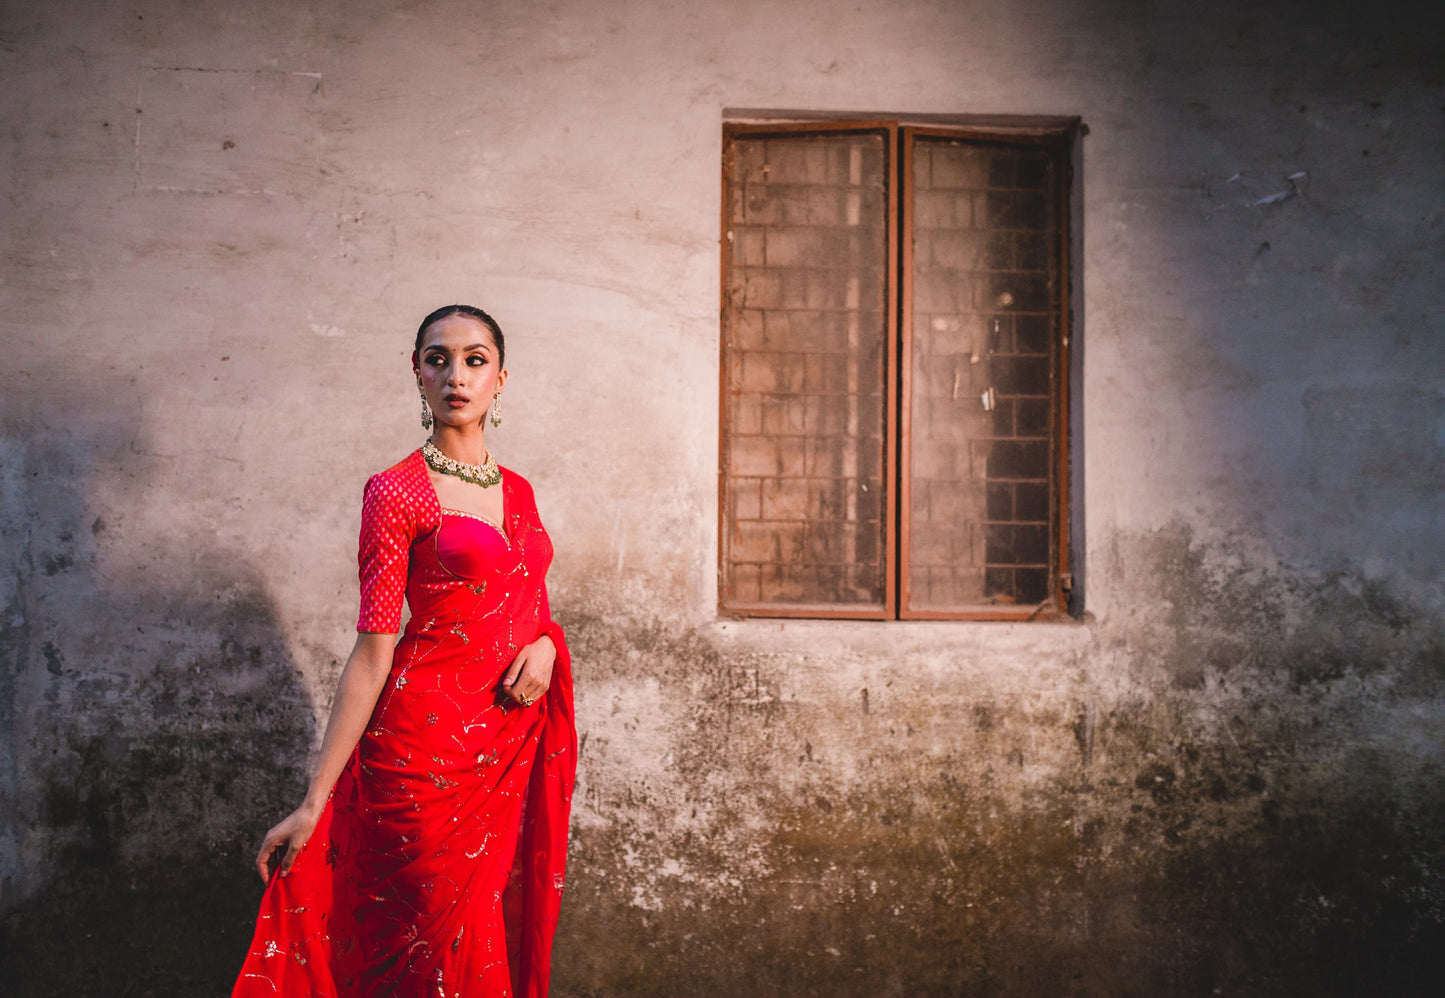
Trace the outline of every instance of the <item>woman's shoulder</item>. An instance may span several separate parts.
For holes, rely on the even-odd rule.
[[[419,474],[423,474],[424,460],[420,447],[407,455],[389,467],[372,475],[371,479],[394,480],[402,480],[415,477]]]
[[[429,485],[422,456],[419,448],[388,468],[369,477],[364,488],[364,501],[368,504],[379,502],[389,504],[409,504],[426,499],[425,487]]]

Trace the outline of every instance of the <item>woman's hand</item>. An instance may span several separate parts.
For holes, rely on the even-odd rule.
[[[523,706],[528,706],[542,696],[549,687],[557,654],[556,647],[551,638],[545,634],[522,648],[503,677],[502,688],[512,699]]]
[[[298,853],[312,834],[320,818],[320,811],[304,804],[267,832],[256,859],[256,869],[264,882],[269,882],[271,871],[271,858],[277,849],[287,846],[280,865],[281,875],[288,874]]]

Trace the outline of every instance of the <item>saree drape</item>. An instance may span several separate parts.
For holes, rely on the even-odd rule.
[[[362,599],[358,630],[391,633],[399,629],[403,591],[412,613],[372,716],[311,837],[286,876],[273,875],[262,900],[254,937],[232,996],[346,996],[542,998],[547,992],[551,949],[563,887],[568,819],[577,763],[570,656],[561,630],[551,619],[544,583],[553,552],[526,480],[503,468],[504,524],[440,507],[419,451],[366,483],[359,556]],[[537,702],[523,709],[499,691],[500,680],[520,648],[545,633],[558,651],[550,688]]]

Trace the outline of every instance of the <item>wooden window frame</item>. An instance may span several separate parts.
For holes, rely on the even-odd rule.
[[[823,115],[804,118],[793,112],[735,111],[723,125],[720,213],[720,315],[718,528],[719,538],[717,575],[719,615],[732,618],[998,621],[1008,622],[1068,620],[1082,615],[1082,587],[1076,586],[1072,528],[1079,499],[1071,475],[1076,436],[1072,424],[1077,414],[1070,389],[1076,377],[1075,304],[1079,266],[1074,213],[1078,140],[1087,130],[1076,117],[923,116]],[[765,136],[784,138],[818,133],[883,135],[886,161],[886,221],[884,479],[884,601],[882,607],[760,603],[729,599],[728,412],[729,211],[734,137]],[[1054,563],[1047,600],[1034,606],[1001,605],[953,610],[908,609],[910,519],[901,512],[910,508],[912,405],[913,212],[902,210],[911,188],[914,149],[919,138],[1044,147],[1054,152],[1063,168],[1057,192],[1059,279],[1052,408],[1054,481],[1050,503],[1052,520],[1050,560]]]

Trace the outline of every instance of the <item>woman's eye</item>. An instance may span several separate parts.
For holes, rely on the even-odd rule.
[[[468,358],[468,364],[471,366],[483,366],[486,362],[486,358],[479,355],[473,355]]]

